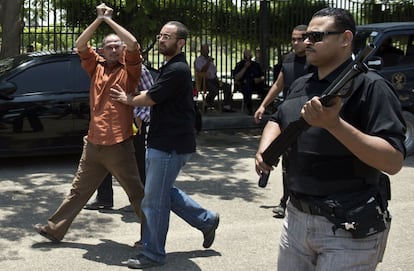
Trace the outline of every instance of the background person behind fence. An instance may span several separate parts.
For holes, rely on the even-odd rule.
[[[280,92],[283,92],[283,98],[286,98],[288,90],[293,81],[302,76],[313,71],[313,66],[308,64],[306,61],[305,45],[302,36],[306,31],[307,25],[297,25],[292,31],[291,36],[292,52],[286,54],[283,60],[281,69],[275,83],[270,88],[268,93],[254,114],[255,123],[260,123],[267,106],[275,101]],[[278,205],[273,210],[276,218],[283,218],[285,215],[286,204],[288,199],[288,193],[286,185],[285,170],[282,170],[283,186],[283,194]],[[284,163],[282,158],[282,166],[284,169]]]
[[[266,96],[265,89],[265,78],[264,73],[259,63],[253,60],[252,59],[252,54],[250,50],[246,49],[243,54],[244,56],[243,60],[237,63],[234,69],[233,74],[235,82],[235,88],[242,92],[245,105],[247,109],[249,115],[253,115],[253,110],[252,97],[253,93],[257,93],[262,99]]]
[[[206,108],[214,108],[214,101],[215,97],[219,94],[220,85],[223,84],[217,77],[217,69],[214,63],[214,59],[209,56],[209,44],[202,44],[200,51],[201,55],[197,57],[194,63],[194,68],[195,72],[206,72],[206,88],[208,91],[206,98]],[[224,98],[222,112],[235,112],[232,109],[232,95],[231,88],[223,88]]]
[[[318,97],[352,61],[352,45],[355,32],[355,22],[349,11],[338,8],[325,8],[314,14],[303,37],[306,45],[307,62],[317,67],[317,71],[297,79],[293,84],[286,99],[264,129],[256,158],[256,169],[257,173],[268,172],[271,168],[263,162],[261,152],[285,129],[288,124],[302,116],[311,127],[302,133],[286,152],[286,165],[287,183],[290,195],[287,207],[287,212],[281,233],[278,258],[278,270],[330,270],[343,271],[356,270],[373,271],[382,259],[389,230],[391,220],[387,207],[389,196],[389,178],[383,173],[396,174],[402,167],[405,153],[404,142],[405,128],[398,97],[390,83],[374,72],[362,73],[353,80],[353,95],[347,99],[334,98],[328,106],[323,106]]]

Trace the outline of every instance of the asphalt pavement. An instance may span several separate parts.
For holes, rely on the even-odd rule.
[[[273,217],[272,208],[278,204],[282,189],[280,167],[272,172],[268,186],[262,189],[257,186],[258,179],[254,170],[254,156],[259,140],[259,130],[247,131],[203,132],[198,135],[198,150],[179,176],[176,184],[190,195],[203,206],[220,213],[220,224],[217,230],[215,242],[210,249],[202,249],[202,233],[188,225],[175,215],[171,213],[171,221],[166,245],[167,263],[163,266],[146,270],[186,270],[190,271],[251,270],[276,270],[277,248],[282,221]],[[70,228],[62,243],[52,244],[35,232],[31,227],[37,223],[44,223],[60,203],[67,192],[77,167],[79,155],[4,159],[0,161],[0,270],[38,271],[95,270],[128,270],[123,262],[137,253],[132,246],[139,237],[140,225],[134,213],[129,210],[127,198],[121,187],[115,182],[115,205],[112,211],[101,211],[82,210]],[[389,206],[393,216],[391,232],[383,263],[378,266],[377,270],[386,271],[414,270],[414,226],[414,157],[408,157],[400,173],[392,177],[392,199]]]

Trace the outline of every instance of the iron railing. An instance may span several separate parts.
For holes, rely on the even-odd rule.
[[[353,14],[358,24],[387,21],[414,21],[414,0],[400,1],[396,3],[383,1],[377,4],[374,0],[369,3],[349,0],[280,0],[276,1],[222,0],[194,0],[190,1],[170,0],[149,1],[141,0],[109,0],[105,3],[115,9],[114,18],[123,25],[136,34],[142,45],[148,52],[148,59],[156,69],[162,61],[162,56],[159,55],[153,39],[163,24],[171,19],[181,21],[189,27],[190,33],[185,49],[188,61],[191,65],[198,55],[201,44],[208,42],[211,46],[211,55],[214,59],[220,75],[229,77],[233,68],[242,57],[243,50],[247,48],[254,50],[259,47],[261,53],[257,55],[263,67],[269,74],[268,80],[272,80],[271,75],[272,67],[280,61],[282,55],[290,50],[289,46],[291,29],[298,24],[306,24],[315,11],[327,6],[343,7],[349,9]],[[94,0],[52,1],[40,0],[26,0],[22,12],[22,19],[25,25],[21,37],[21,52],[24,53],[27,45],[32,45],[37,50],[69,50],[73,48],[75,40],[80,33],[95,17],[94,4],[98,5],[100,1]],[[94,38],[93,45],[98,47],[104,33],[100,32]]]

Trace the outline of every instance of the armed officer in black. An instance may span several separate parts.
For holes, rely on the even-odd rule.
[[[288,90],[293,82],[298,78],[314,71],[314,67],[306,62],[305,44],[304,44],[302,35],[306,32],[307,25],[297,25],[292,31],[291,38],[292,52],[286,54],[283,60],[281,70],[275,83],[271,87],[268,93],[257,110],[254,115],[255,122],[258,124],[261,120],[267,106],[275,100],[279,93],[283,91],[283,98],[286,98]],[[285,171],[283,168],[283,194],[278,205],[272,210],[276,218],[284,218],[286,206],[289,195],[286,184]],[[282,166],[284,169],[284,159],[282,159]]]
[[[353,95],[347,99],[334,98],[329,106],[323,106],[318,97],[335,79],[351,61],[352,45],[356,24],[348,11],[338,8],[327,8],[314,13],[305,35],[307,61],[317,67],[317,72],[302,77],[293,83],[286,99],[264,129],[256,158],[256,173],[268,172],[272,168],[264,163],[261,155],[266,148],[290,123],[302,117],[311,127],[302,133],[291,147],[285,152],[287,181],[290,197],[282,230],[278,259],[278,270],[344,270],[375,270],[383,255],[390,224],[390,218],[386,203],[389,198],[389,178],[383,173],[396,174],[401,168],[405,154],[404,141],[405,128],[398,98],[390,83],[374,72],[359,75],[352,83]]]

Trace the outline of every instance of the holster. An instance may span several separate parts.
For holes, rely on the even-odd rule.
[[[334,225],[333,228],[334,233],[339,228],[349,231],[352,234],[353,238],[364,238],[377,233],[384,231],[388,222],[392,219],[388,210],[383,210],[381,204],[381,199],[379,199],[378,195],[371,195],[366,201],[361,203],[361,205],[351,208],[347,208],[344,206],[339,205],[335,207],[338,215],[327,217]]]
[[[308,213],[320,215],[325,217],[334,224],[332,228],[334,233],[338,229],[342,229],[350,232],[354,238],[364,238],[377,233],[384,231],[391,220],[391,216],[387,208],[390,197],[390,185],[388,176],[381,174],[379,184],[368,190],[351,193],[347,193],[343,195],[336,195],[331,197],[327,197],[323,199],[306,199],[307,208],[303,207],[303,201],[299,201],[302,206],[298,209],[307,212],[306,209],[312,211]],[[296,207],[298,204],[298,200],[293,196],[293,203]]]

